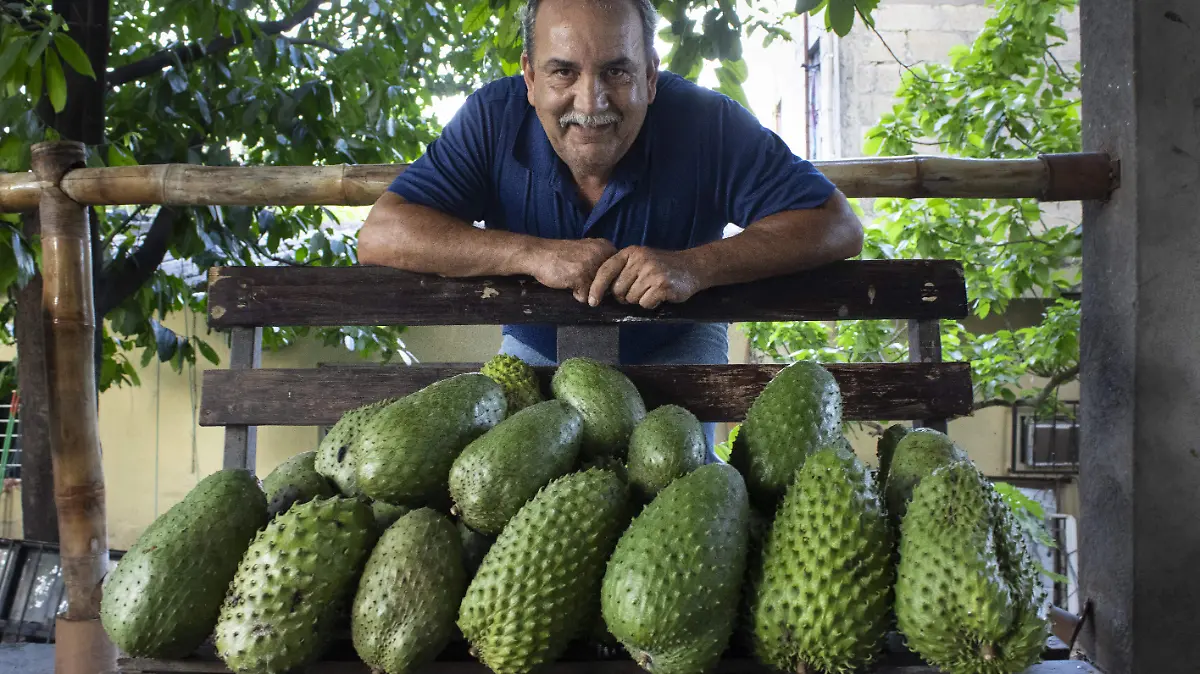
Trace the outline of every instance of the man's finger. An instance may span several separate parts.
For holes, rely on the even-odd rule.
[[[612,293],[619,301],[626,302],[636,301],[629,297],[629,292],[642,274],[643,269],[637,266],[636,262],[629,261],[620,275],[612,285]]]
[[[591,306],[597,306],[603,296],[605,291],[616,277],[622,272],[625,266],[626,256],[619,252],[609,258],[600,266],[592,280],[587,296],[587,300]]]
[[[655,287],[652,274],[641,273],[625,294],[626,301],[631,304],[638,304],[646,293],[650,290]]]
[[[644,308],[649,309],[653,309],[663,302],[664,292],[661,287],[654,287],[644,294],[640,300],[639,304]]]

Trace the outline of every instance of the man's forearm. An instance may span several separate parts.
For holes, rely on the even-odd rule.
[[[756,280],[806,270],[858,255],[861,250],[863,234],[861,224],[842,195],[837,193],[823,207],[806,211],[793,211],[763,218],[737,235],[684,251],[690,260],[688,266],[699,276],[701,289]]]
[[[532,237],[505,231],[480,229],[442,212],[419,205],[407,203],[387,192],[369,214],[359,235],[358,252],[359,262],[451,277],[531,274],[531,257],[537,245]]]

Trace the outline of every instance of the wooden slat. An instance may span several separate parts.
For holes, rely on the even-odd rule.
[[[211,327],[303,325],[318,326],[371,325],[454,325],[520,323],[595,324],[633,322],[645,320],[719,322],[914,318],[922,319],[966,317],[968,309],[961,262],[949,260],[875,260],[839,262],[806,272],[706,290],[682,304],[666,304],[653,311],[617,303],[609,297],[597,308],[576,301],[569,291],[551,289],[525,276],[454,279],[371,266],[324,268],[274,267],[217,267],[209,272],[209,319]]]
[[[205,370],[200,413],[200,425],[331,425],[348,409],[391,396],[405,395],[442,378],[478,369],[479,363],[465,364],[429,364],[409,366],[332,365],[306,369]],[[890,363],[886,364],[831,364],[827,366],[842,388],[845,418],[855,420],[901,420],[956,417],[971,413],[972,398],[969,363]],[[617,366],[633,380],[650,408],[667,403],[680,404],[693,412],[701,421],[734,422],[742,420],[748,407],[782,365],[649,365]],[[555,368],[535,366],[546,391]]]

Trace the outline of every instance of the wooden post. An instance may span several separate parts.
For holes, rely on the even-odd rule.
[[[223,467],[227,469],[236,468],[248,470],[252,474],[256,473],[256,448],[257,426],[230,425],[225,428],[225,439]],[[231,330],[231,351],[229,368],[234,370],[259,368],[261,364],[261,327],[239,327]]]
[[[931,363],[937,363],[942,361],[940,334],[940,324],[937,319],[923,320],[914,319],[908,321],[909,352],[910,362]],[[930,428],[944,433],[948,432],[948,424],[946,419],[923,419],[914,423],[914,427],[921,427]]]
[[[32,147],[33,170],[43,184],[39,205],[43,262],[43,298],[49,390],[50,443],[60,539],[60,557],[67,601],[67,611],[57,618],[56,673],[61,674],[93,674],[115,670],[116,650],[98,620],[103,580],[108,568],[109,555],[106,525],[105,496],[98,427],[96,376],[93,357],[95,326],[91,250],[86,209],[66,196],[58,186],[65,172],[84,165],[84,145],[76,141],[39,143]]]

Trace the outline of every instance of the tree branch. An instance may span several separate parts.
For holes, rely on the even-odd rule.
[[[163,206],[158,212],[140,247],[128,257],[114,261],[105,268],[97,285],[96,302],[96,319],[101,319],[147,282],[162,262],[173,238],[180,211],[174,207]]]
[[[345,53],[346,49],[336,46],[326,42],[310,39],[288,38],[287,42],[292,45],[314,46],[338,55]]]
[[[993,398],[981,401],[974,405],[974,412],[985,408],[997,406],[1010,406],[1019,405],[1031,407],[1037,409],[1044,405],[1053,391],[1077,377],[1081,367],[1077,364],[1057,373],[1049,379],[1036,398],[1022,398],[1012,402],[1002,398]]]
[[[160,51],[138,61],[115,68],[107,79],[109,86],[115,86],[146,77],[177,63],[187,64],[203,57],[227,53],[245,42],[240,33],[233,36],[223,36],[215,38],[207,43],[199,42],[178,46]],[[257,23],[255,29],[265,36],[277,35],[288,31],[312,17],[325,0],[310,0],[293,15],[281,20]]]

